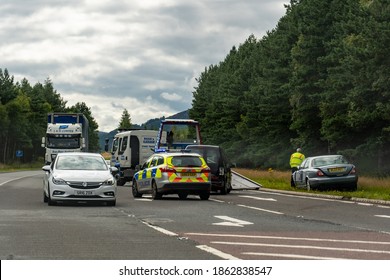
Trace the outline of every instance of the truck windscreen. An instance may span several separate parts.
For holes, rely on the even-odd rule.
[[[80,135],[70,135],[63,134],[59,135],[48,135],[47,140],[47,146],[48,148],[69,149],[75,149],[80,148]]]

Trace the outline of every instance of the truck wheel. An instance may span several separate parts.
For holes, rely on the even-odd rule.
[[[132,186],[132,193],[134,198],[141,198],[143,194],[138,191],[138,188],[137,183],[134,179],[133,181]]]

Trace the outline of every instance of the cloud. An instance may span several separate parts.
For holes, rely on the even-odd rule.
[[[115,128],[125,107],[130,112],[133,123],[141,124],[152,118],[171,115],[191,107],[193,91],[200,73],[211,64],[217,64],[224,59],[233,46],[237,46],[242,43],[253,33],[258,39],[275,27],[279,19],[285,12],[284,5],[290,1],[260,0],[235,1],[231,0],[207,0],[191,1],[169,0],[120,0],[116,1],[100,0],[29,0],[3,0],[0,9],[0,55],[1,59],[0,68],[7,68],[17,81],[26,78],[32,84],[50,78],[55,88],[70,105],[82,100],[90,107],[101,131],[109,131]]]

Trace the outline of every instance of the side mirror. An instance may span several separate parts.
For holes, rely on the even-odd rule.
[[[50,165],[46,165],[42,167],[42,170],[46,172],[49,172],[50,174]]]
[[[107,153],[108,152],[109,144],[109,140],[107,137],[105,140],[105,144],[104,149]]]

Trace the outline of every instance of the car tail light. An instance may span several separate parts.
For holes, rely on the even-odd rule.
[[[324,176],[324,173],[320,170],[317,171],[317,176],[322,177],[320,176]]]
[[[207,168],[203,168],[201,171],[201,173],[210,173],[210,169],[208,166]]]
[[[353,167],[350,172],[350,174],[356,174],[356,170],[355,167]]]
[[[165,173],[163,172],[169,172],[174,173],[177,171],[173,168],[167,167],[168,166],[164,166],[159,168],[161,172]]]

